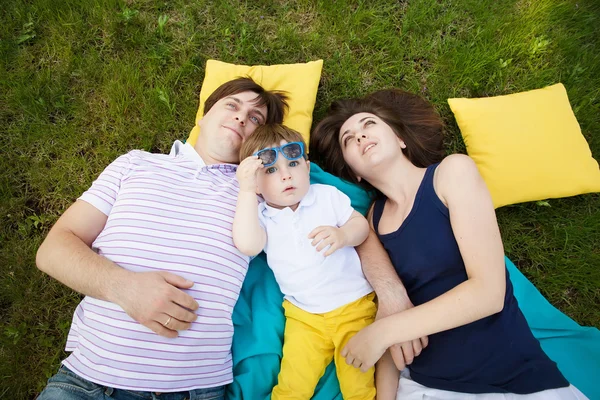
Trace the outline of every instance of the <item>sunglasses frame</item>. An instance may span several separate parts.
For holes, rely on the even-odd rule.
[[[271,150],[275,151],[275,156],[274,160],[270,163],[266,164],[265,165],[263,161],[263,167],[269,167],[273,165],[277,162],[278,158],[278,153],[282,153],[283,157],[291,161],[299,159],[305,157],[305,148],[303,142],[290,142],[278,147],[271,147],[262,149],[253,154],[254,156],[258,156],[260,159],[260,155],[262,152]],[[301,150],[300,156],[295,158],[290,158],[284,153],[283,149],[291,145],[299,145]]]

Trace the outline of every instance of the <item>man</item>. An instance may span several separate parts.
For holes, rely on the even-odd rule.
[[[261,124],[282,122],[287,98],[281,93],[267,91],[247,77],[222,84],[206,101],[204,115],[200,122],[201,134],[195,146],[176,142],[171,155],[152,154],[134,150],[111,163],[93,184],[57,221],[38,251],[36,262],[39,269],[86,296],[76,309],[65,349],[72,352],[38,399],[120,398],[151,398],[166,391],[174,398],[223,398],[225,385],[232,381],[231,345],[233,330],[231,315],[247,270],[249,259],[237,250],[232,242],[231,231],[238,189],[235,172],[241,144]]]

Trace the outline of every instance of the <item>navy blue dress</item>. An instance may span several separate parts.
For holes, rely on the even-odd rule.
[[[427,387],[465,393],[486,393],[503,392],[527,394],[544,390],[568,386],[568,382],[558,369],[556,364],[543,352],[539,343],[530,330],[513,294],[513,288],[506,270],[506,291],[503,311],[466,325],[429,336],[429,344],[410,366],[411,379]],[[374,227],[407,291],[408,295],[415,306],[428,302],[467,280],[466,270],[450,224],[449,211],[434,191],[433,182],[434,171],[439,163],[427,168],[425,175],[417,193],[412,210],[397,231],[380,236],[378,228],[386,199],[376,200],[373,216]]]

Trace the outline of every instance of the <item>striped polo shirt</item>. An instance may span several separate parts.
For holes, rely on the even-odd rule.
[[[192,146],[176,142],[170,155],[133,151],[118,158],[106,168],[80,199],[91,204],[108,216],[106,226],[91,246],[94,250],[122,267],[132,271],[168,271],[194,282],[194,287],[185,291],[199,303],[198,317],[189,330],[181,331],[175,339],[162,337],[132,319],[118,305],[86,296],[76,309],[65,347],[73,353],[62,363],[82,377],[105,386],[141,391],[169,392],[213,387],[230,383],[233,379],[231,347],[233,334],[232,313],[248,268],[249,258],[237,250],[232,241],[232,226],[239,187],[235,175],[237,166],[228,164],[206,165]]]

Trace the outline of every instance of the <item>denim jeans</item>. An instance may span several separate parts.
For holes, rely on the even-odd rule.
[[[108,399],[123,400],[225,400],[225,386],[205,389],[198,389],[187,391],[168,393],[145,392],[111,388],[93,383],[81,377],[69,370],[66,366],[62,365],[57,374],[50,378],[46,387],[38,397],[37,400],[104,400]]]

